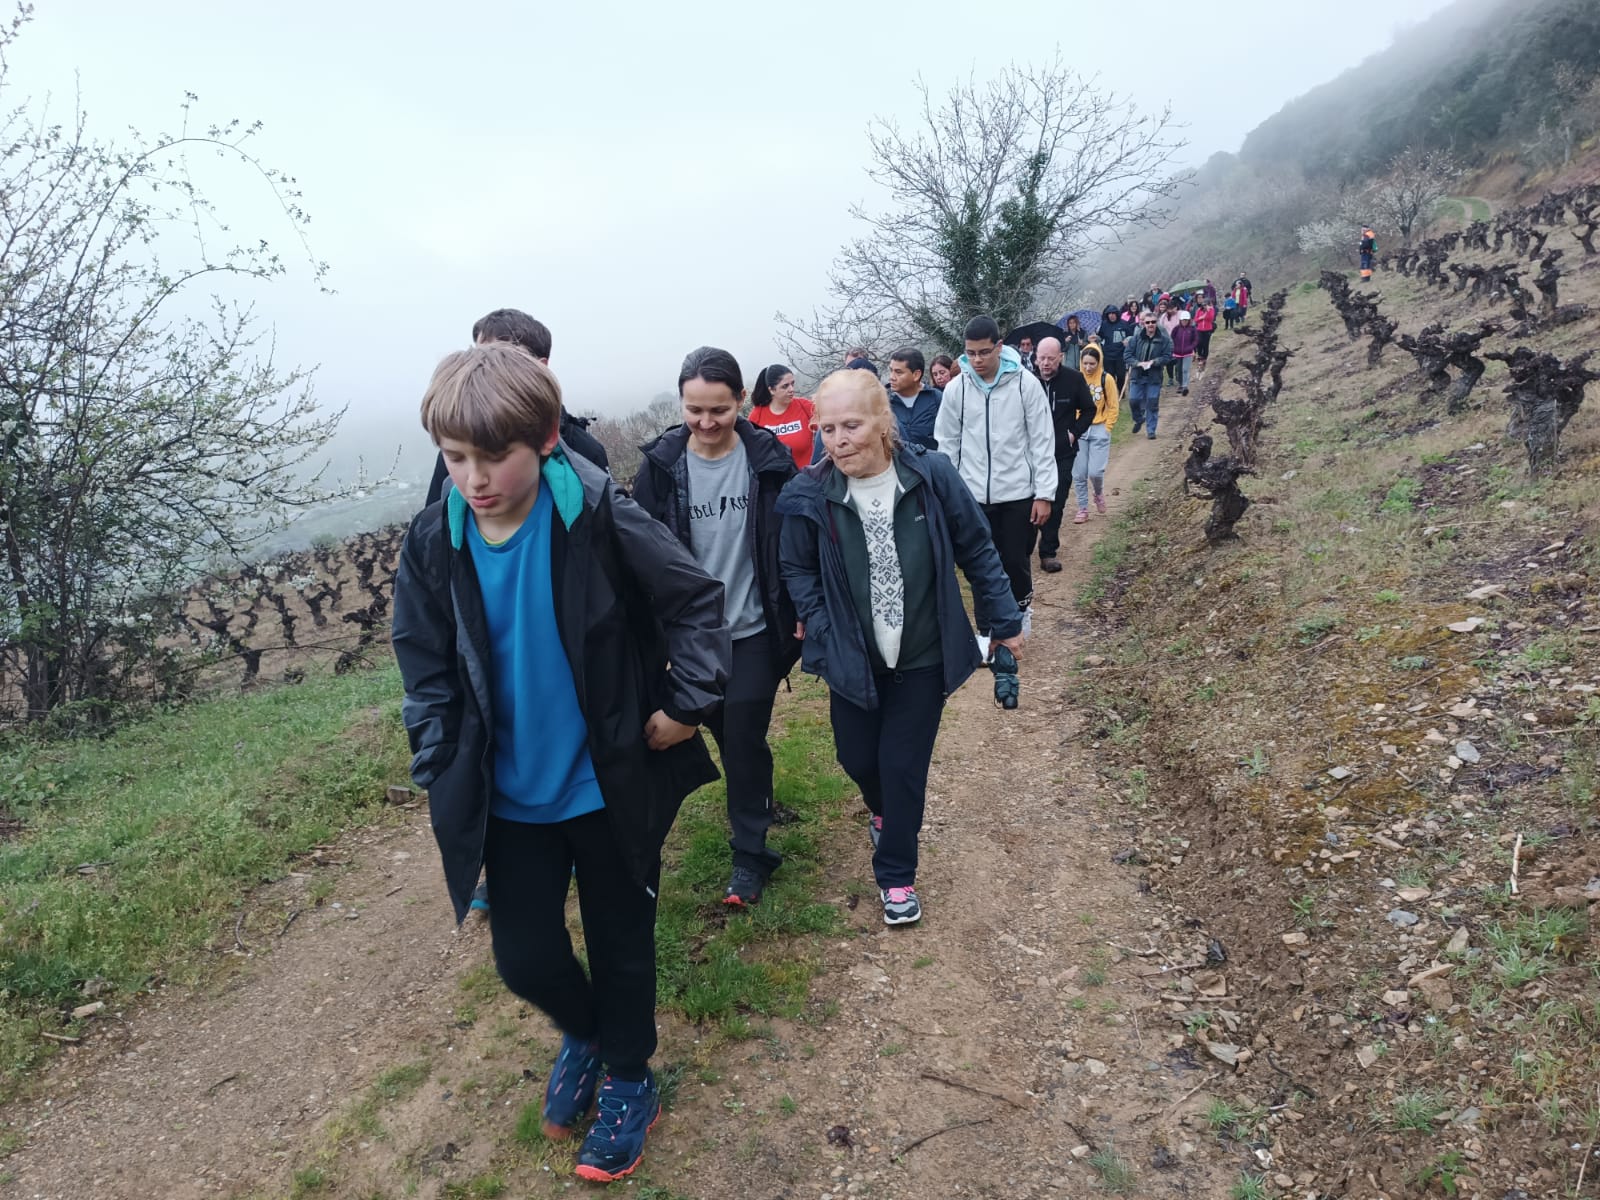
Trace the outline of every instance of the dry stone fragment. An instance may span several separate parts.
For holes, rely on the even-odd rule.
[[[1236,1066],[1240,1059],[1240,1047],[1229,1043],[1207,1042],[1206,1047],[1209,1054],[1214,1058],[1229,1066]]]

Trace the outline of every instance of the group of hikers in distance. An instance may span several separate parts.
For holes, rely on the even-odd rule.
[[[1187,357],[1206,355],[1190,313],[1163,296],[1106,309],[1093,336],[1076,324],[1023,349],[1007,345],[992,317],[972,318],[957,359],[906,347],[890,354],[888,389],[861,347],[803,398],[787,365],[766,367],[749,390],[735,356],[709,345],[687,355],[676,380],[683,421],[647,444],[631,493],[609,474],[604,448],[564,409],[547,327],[519,310],[498,309],[473,325],[473,344],[440,362],[421,400],[421,423],[441,452],[426,506],[409,527],[395,579],[392,638],[405,689],[403,716],[458,921],[474,906],[487,909],[495,964],[509,990],[549,1015],[563,1035],[542,1106],[544,1131],[554,1139],[585,1132],[575,1170],[586,1180],[613,1181],[635,1170],[661,1103],[649,1062],[656,1049],[654,928],[663,843],[686,795],[719,777],[700,730],[716,739],[726,784],[732,867],[722,901],[735,909],[757,904],[782,858],[766,842],[773,815],[773,759],[767,738],[777,690],[796,662],[827,683],[836,758],[862,794],[884,922],[906,926],[923,916],[915,881],[929,770],[945,701],[992,655],[998,676],[1014,673],[1030,629],[1034,541],[1046,571],[1058,571],[1060,525],[1070,495],[1079,524],[1106,510],[1104,478],[1124,380],[1136,427],[1155,437],[1164,371],[1187,389]],[[576,959],[565,922],[565,900],[575,878],[589,970]],[[976,632],[964,604],[957,572],[970,584]]]

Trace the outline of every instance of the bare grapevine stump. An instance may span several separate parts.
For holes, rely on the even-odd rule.
[[[1423,329],[1414,337],[1406,333],[1397,338],[1397,344],[1415,359],[1427,382],[1425,397],[1435,396],[1443,393],[1450,385],[1451,379],[1446,367],[1449,351],[1443,340],[1443,326],[1431,325]]]
[[[1522,439],[1528,455],[1530,473],[1537,476],[1553,473],[1558,462],[1560,434],[1581,405],[1587,385],[1600,378],[1600,372],[1590,371],[1586,364],[1594,351],[1587,351],[1563,363],[1551,353],[1536,353],[1526,346],[1519,346],[1509,353],[1489,353],[1484,357],[1507,363],[1511,380],[1504,389],[1513,409],[1507,432],[1508,436]]]
[[[1201,432],[1193,438],[1184,470],[1184,489],[1186,495],[1198,495],[1213,499],[1212,509],[1204,528],[1205,538],[1212,544],[1237,538],[1234,527],[1252,503],[1238,488],[1238,480],[1241,476],[1254,473],[1252,469],[1227,457],[1212,459],[1213,438]]]
[[[1371,339],[1369,343],[1367,355],[1367,364],[1369,368],[1376,367],[1379,363],[1383,349],[1394,341],[1398,325],[1394,320],[1375,313],[1366,327]]]

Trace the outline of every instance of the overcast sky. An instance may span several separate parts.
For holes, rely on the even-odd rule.
[[[1011,62],[1045,61],[1057,47],[1086,73],[1101,72],[1153,108],[1171,100],[1187,128],[1189,163],[1238,147],[1244,133],[1287,101],[1386,45],[1395,29],[1447,6],[1448,0],[1234,0],[1226,4],[1058,4],[997,6],[929,0],[914,4],[870,3],[501,4],[278,0],[248,5],[221,0],[46,0],[11,55],[9,102],[51,93],[60,112],[79,86],[95,133],[174,127],[184,91],[197,92],[205,119],[236,115],[265,121],[259,153],[299,178],[312,219],[313,250],[331,264],[329,297],[300,281],[275,285],[259,298],[259,312],[276,327],[280,358],[320,366],[317,391],[329,403],[349,403],[362,428],[390,416],[394,437],[412,437],[417,399],[437,356],[466,342],[473,319],[495,306],[524,307],[553,328],[555,367],[574,410],[622,412],[673,386],[683,353],[705,342],[732,348],[750,373],[776,356],[771,315],[818,301],[832,254],[853,233],[846,206],[875,197],[864,171],[868,119],[907,113],[918,72],[938,90],[970,71],[981,79]]]

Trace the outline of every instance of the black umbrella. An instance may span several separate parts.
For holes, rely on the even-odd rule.
[[[1035,349],[1043,339],[1053,337],[1059,339],[1062,332],[1061,328],[1050,322],[1036,321],[1013,329],[1004,336],[1004,343],[1016,347],[1024,337],[1031,338]]]

